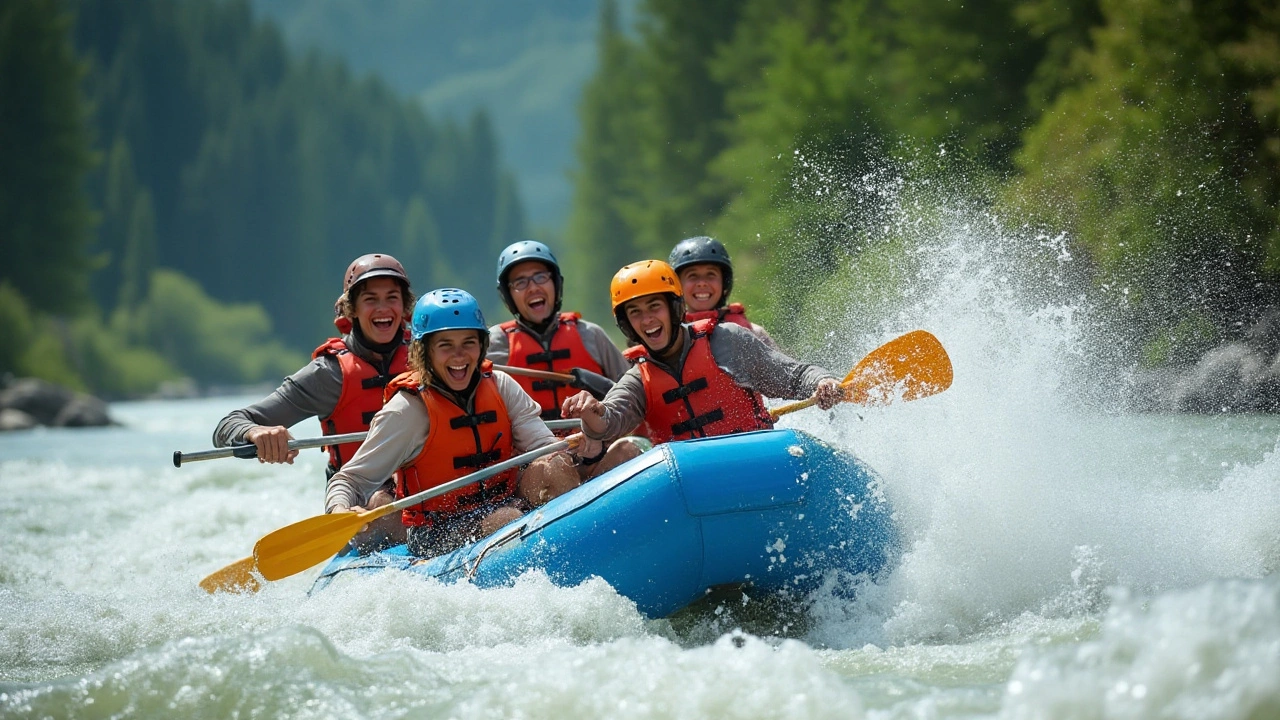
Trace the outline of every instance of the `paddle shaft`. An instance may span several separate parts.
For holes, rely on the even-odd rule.
[[[176,450],[173,455],[174,467],[180,467],[184,463],[233,457],[245,459],[257,458],[257,447],[251,443],[223,448],[184,453]],[[363,442],[367,435],[366,431],[346,434],[294,440],[288,442],[288,449],[306,449],[355,442]],[[576,430],[581,426],[577,419],[546,420],[547,427],[552,430]]]
[[[185,463],[231,457],[246,459],[258,458],[258,451],[256,445],[249,443],[222,448],[186,453],[175,451],[173,455],[173,462],[175,467],[180,467]],[[286,446],[290,449],[306,449],[353,442],[362,442],[368,433],[362,432],[322,437],[290,440]]]
[[[573,375],[513,366],[494,364],[493,368],[510,374],[523,375],[534,378],[559,381],[567,383],[571,382],[575,379]]]
[[[422,491],[385,506],[380,507],[363,514],[373,513],[387,509],[376,517],[382,517],[390,512],[407,508],[421,503],[454,490],[501,473],[511,468],[526,464],[540,457],[562,450],[568,449],[573,443],[566,439],[513,457],[471,474]],[[377,519],[371,516],[370,520]]]

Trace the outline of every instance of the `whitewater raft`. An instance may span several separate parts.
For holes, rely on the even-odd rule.
[[[446,555],[428,559],[410,556],[403,546],[363,556],[338,555],[317,578],[312,593],[322,590],[338,577],[389,571],[407,572],[450,582],[469,581],[480,587],[509,585],[524,572],[541,569],[557,585],[571,587],[598,575],[650,617],[665,617],[721,586],[740,585],[752,592],[779,592],[801,597],[828,579],[873,578],[893,562],[898,550],[898,536],[879,476],[853,456],[799,430],[781,429],[664,444],[552,501],[489,536]]]

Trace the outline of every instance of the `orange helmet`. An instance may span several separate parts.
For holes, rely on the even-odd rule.
[[[673,328],[680,326],[684,316],[683,291],[677,275],[668,263],[658,260],[647,260],[627,265],[619,270],[612,279],[610,288],[611,300],[617,325],[626,337],[636,343],[642,342],[624,315],[623,305],[632,299],[660,292],[667,296]]]
[[[612,279],[610,288],[612,308],[616,311],[619,306],[632,299],[654,293],[670,293],[682,298],[683,294],[678,276],[668,263],[658,260],[647,260],[627,265],[619,270]]]

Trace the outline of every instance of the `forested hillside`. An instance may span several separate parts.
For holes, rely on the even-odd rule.
[[[1112,290],[1112,311],[1150,363],[1175,360],[1241,330],[1275,297],[1280,241],[1280,10],[1262,0],[1071,0],[979,0],[962,4],[941,0],[869,3],[858,0],[643,1],[636,36],[622,32],[614,11],[606,10],[599,37],[600,68],[584,92],[575,203],[567,235],[572,249],[598,259],[569,284],[598,313],[603,301],[585,289],[630,258],[663,257],[680,237],[706,233],[721,237],[742,262],[739,297],[751,301],[758,315],[793,339],[828,285],[877,287],[893,293],[910,250],[909,235],[882,226],[886,216],[868,210],[887,175],[905,181],[924,205],[943,196],[943,180],[1002,218],[1067,235],[1096,288]]]
[[[356,2],[301,0],[252,0],[253,8],[277,22],[293,48],[320,47],[347,60],[355,71],[379,75],[402,94],[416,96],[433,116],[464,117],[481,108],[491,116],[503,158],[519,180],[525,207],[531,221],[540,227],[560,229],[571,201],[568,174],[577,127],[575,112],[582,86],[594,70],[594,33],[600,0],[541,0],[537,2],[511,2],[507,0],[379,0]],[[636,0],[624,0],[624,9],[633,7]]]
[[[161,379],[188,375],[204,382],[244,382],[277,377],[298,367],[306,351],[332,332],[332,309],[346,264],[365,252],[389,251],[403,260],[420,289],[444,283],[486,288],[496,250],[525,231],[514,180],[501,168],[488,119],[480,113],[463,125],[429,119],[416,102],[395,94],[377,79],[354,77],[341,62],[316,54],[293,57],[275,27],[255,19],[245,0],[66,0],[18,0],[0,6],[0,133],[0,235],[5,243],[0,279],[4,313],[30,326],[24,339],[1,355],[0,371],[36,374],[119,394],[144,391]]]

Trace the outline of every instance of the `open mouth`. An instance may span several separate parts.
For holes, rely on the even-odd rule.
[[[391,316],[386,318],[372,318],[371,323],[376,330],[383,331],[394,329],[395,321]]]
[[[657,327],[643,331],[646,338],[651,341],[655,341],[661,337],[664,332],[663,327],[660,325]]]
[[[545,298],[535,298],[528,301],[528,304],[531,310],[535,310],[536,311],[541,309],[547,305],[547,302]]]
[[[449,365],[445,367],[450,380],[457,382],[465,381],[468,376],[469,363],[459,365]]]
[[[692,298],[700,302],[709,301],[712,297],[712,293],[706,292],[708,293],[696,293],[692,294]]]

